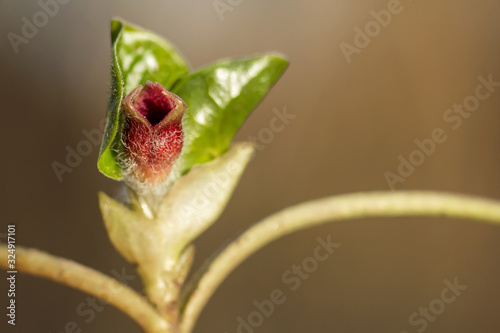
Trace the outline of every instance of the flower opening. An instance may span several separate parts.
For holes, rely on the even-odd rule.
[[[182,122],[182,117],[187,108],[186,104],[179,97],[165,89],[161,84],[148,81],[145,85],[136,88],[125,97],[122,104],[122,109],[125,116],[125,123],[122,138],[124,152],[122,162],[124,168],[131,177],[132,182],[138,182],[142,185],[152,185],[160,183],[166,180],[173,164],[181,153],[183,143]]]

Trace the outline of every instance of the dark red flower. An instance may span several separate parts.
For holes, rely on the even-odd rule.
[[[141,183],[150,184],[157,184],[167,179],[173,164],[179,156],[183,146],[182,117],[187,108],[183,100],[174,94],[166,90],[161,84],[148,81],[144,86],[139,86],[127,95],[122,102],[122,108],[125,118],[124,129],[122,139],[124,150],[124,156],[123,163],[126,170],[137,180]]]

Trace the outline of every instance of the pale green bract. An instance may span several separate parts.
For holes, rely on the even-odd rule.
[[[102,193],[99,197],[100,207],[109,236],[114,246],[128,261],[136,266],[144,282],[147,295],[157,304],[164,302],[175,293],[176,289],[166,283],[171,280],[182,281],[190,265],[191,252],[185,252],[191,242],[217,220],[227,203],[254,151],[253,145],[249,143],[239,143],[222,156],[210,162],[194,166],[190,173],[178,180],[160,204],[156,214],[151,216],[149,210],[133,197],[130,208]]]

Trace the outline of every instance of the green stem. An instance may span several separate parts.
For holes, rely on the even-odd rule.
[[[187,333],[191,332],[198,317],[207,302],[218,287],[229,274],[242,262],[252,254],[264,246],[277,239],[292,232],[331,221],[337,221],[349,219],[374,217],[417,216],[432,216],[478,220],[495,224],[500,224],[500,202],[467,196],[433,192],[416,192],[381,192],[350,194],[316,200],[291,207],[272,215],[248,229],[204,263],[186,287],[181,300],[181,333]]]
[[[108,302],[124,312],[139,324],[147,333],[164,333],[173,330],[170,326],[143,297],[130,288],[110,277],[104,274],[70,260],[58,257],[33,249],[27,249],[16,245],[15,254],[15,269],[20,272],[26,273],[46,278],[69,286],[100,298]],[[8,248],[4,245],[0,245],[0,268],[8,269],[7,264]]]

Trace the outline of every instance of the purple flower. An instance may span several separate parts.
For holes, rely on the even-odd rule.
[[[122,108],[125,119],[122,141],[124,149],[124,157],[122,161],[126,170],[139,182],[145,184],[158,184],[166,180],[171,170],[172,166],[179,156],[183,147],[182,117],[187,108],[183,100],[174,94],[166,90],[161,84],[148,81],[144,86],[139,86],[127,95],[122,102]]]

